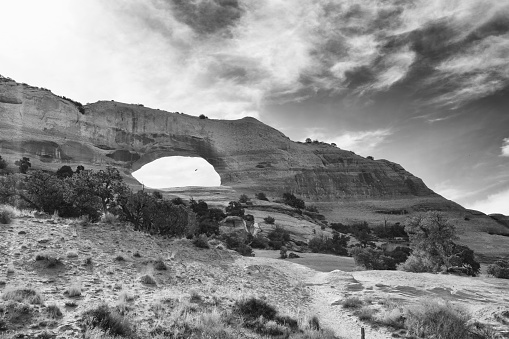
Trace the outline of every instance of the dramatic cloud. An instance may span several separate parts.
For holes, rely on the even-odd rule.
[[[465,207],[472,209],[481,211],[488,214],[497,213],[506,214],[504,215],[509,215],[509,203],[508,205],[509,198],[509,190],[505,190],[498,193],[490,195],[485,199],[470,204],[466,204]]]
[[[344,132],[339,135],[327,135],[323,129],[311,128],[307,130],[307,135],[313,140],[324,141],[330,143],[335,143],[339,148],[353,151],[362,155],[367,156],[378,146],[386,140],[392,133],[389,129],[383,129],[367,131]]]
[[[501,156],[508,157],[509,157],[509,138],[504,138],[503,141],[503,143],[501,147]]]

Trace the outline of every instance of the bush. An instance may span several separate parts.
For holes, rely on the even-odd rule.
[[[254,320],[260,317],[262,317],[268,320],[274,320],[276,316],[277,312],[275,308],[264,301],[253,297],[252,298],[238,301],[236,302],[234,307],[237,312],[247,320]]]
[[[260,193],[256,193],[255,195],[256,199],[265,201],[269,201],[265,194],[266,193],[261,192]]]
[[[247,195],[243,194],[242,194],[239,199],[239,202],[242,203],[246,203],[251,200],[249,198]]]
[[[65,165],[58,169],[56,173],[57,177],[61,178],[72,177],[74,173],[71,167],[67,165]]]
[[[285,204],[295,208],[301,209],[305,209],[305,204],[303,200],[295,197],[293,194],[287,192],[283,194],[283,200]]]
[[[167,267],[164,261],[161,257],[158,257],[153,263],[154,269],[161,271],[166,270],[167,270]]]
[[[447,302],[431,301],[426,301],[419,305],[407,308],[405,316],[405,327],[408,329],[409,333],[422,338],[441,338],[446,339],[469,338],[473,338],[469,330],[470,328],[469,321],[470,317],[465,310],[458,308]]]
[[[487,269],[487,273],[492,276],[498,278],[509,279],[509,261],[507,260],[498,260],[493,264],[489,265]]]
[[[260,234],[255,235],[257,236],[251,237],[249,244],[252,248],[261,249],[266,249],[269,247],[269,243],[268,239],[267,239]]]
[[[31,166],[30,159],[26,157],[21,157],[23,158],[15,162],[15,166],[16,164],[19,168],[20,173],[26,174],[28,170]]]
[[[0,155],[0,170],[5,169],[7,167],[7,163]]]
[[[43,304],[43,299],[41,295],[36,291],[31,288],[18,287],[20,288],[10,288],[3,291],[2,298],[4,300],[13,300],[19,302],[26,302],[30,304]]]
[[[316,253],[325,253],[339,255],[348,255],[347,247],[348,241],[351,239],[347,236],[334,232],[333,237],[331,238],[323,236],[317,236],[308,241],[308,246],[310,250]]]
[[[204,234],[202,234],[194,238],[193,244],[197,247],[207,249],[211,248],[210,247],[207,236]]]
[[[234,201],[230,201],[228,206],[226,208],[226,214],[229,216],[236,216],[243,217],[244,215],[244,210],[239,202]]]
[[[343,308],[359,308],[363,305],[363,301],[357,297],[348,297],[341,302]]]
[[[0,206],[0,224],[10,224],[15,216],[14,208],[10,207],[12,206],[5,205],[4,206]]]
[[[264,222],[267,224],[274,224],[275,220],[273,217],[269,216],[268,216],[264,218]]]
[[[405,227],[399,223],[395,223],[395,224],[387,226],[388,225],[382,225],[374,227],[372,231],[378,238],[387,239],[392,239],[398,237],[406,238],[409,236],[408,235],[405,230]]]
[[[114,310],[109,308],[107,304],[103,304],[93,309],[89,310],[84,313],[84,320],[86,325],[93,328],[99,327],[101,329],[111,335],[115,335],[127,337],[131,336],[133,332],[128,321],[124,317]]]
[[[391,257],[387,255],[381,250],[370,248],[366,248],[354,247],[350,252],[354,259],[356,264],[365,268],[369,270],[396,270],[396,261]]]
[[[200,114],[199,119],[208,119],[208,117],[203,114]]]

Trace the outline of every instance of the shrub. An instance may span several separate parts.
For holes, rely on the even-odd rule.
[[[62,313],[59,307],[55,304],[51,304],[46,307],[46,312],[47,312],[49,317],[52,318],[60,318],[62,315]]]
[[[341,302],[343,308],[358,308],[362,306],[363,304],[362,300],[357,297],[348,297]]]
[[[268,233],[267,238],[272,241],[288,242],[291,239],[289,231],[288,231],[282,227],[278,226],[276,226],[276,228],[270,232]]]
[[[396,261],[392,257],[388,256],[381,250],[370,248],[364,248],[356,247],[351,250],[350,253],[353,257],[356,264],[365,268],[369,270],[396,270]]]
[[[71,167],[67,165],[64,165],[58,169],[56,173],[57,177],[61,178],[72,177],[74,173]]]
[[[264,218],[264,222],[268,224],[274,224],[275,220],[273,217],[269,216],[268,216]]]
[[[210,247],[207,236],[204,234],[202,234],[194,238],[193,244],[197,247],[207,249],[211,248]]]
[[[228,206],[226,208],[226,214],[229,216],[236,216],[243,217],[244,215],[244,210],[239,202],[234,201],[230,201]]]
[[[412,307],[408,307],[405,314],[405,326],[408,330],[410,334],[425,338],[439,338],[448,339],[465,338],[463,339],[471,338],[469,319],[470,317],[465,310],[458,308],[447,302],[431,301],[425,301],[419,305]]]
[[[156,285],[156,282],[153,276],[149,274],[146,274],[142,276],[141,275],[140,280],[141,282],[148,285]]]
[[[79,282],[73,282],[75,283],[70,284],[64,292],[64,294],[71,298],[81,296],[82,292],[81,285]]]
[[[15,166],[16,164],[19,168],[20,173],[26,174],[28,170],[31,166],[30,159],[26,157],[21,157],[23,158],[15,162]]]
[[[0,155],[0,170],[5,169],[7,167],[7,163]]]
[[[6,205],[2,205],[4,206],[0,206],[0,224],[10,224],[15,216],[14,208],[11,208],[13,207]]]
[[[46,268],[55,268],[55,267],[63,265],[62,261],[53,253],[48,252],[46,253],[37,253],[35,257],[36,262],[37,261],[44,261]]]
[[[182,198],[178,197],[171,199],[171,203],[175,205],[185,205],[185,203]]]
[[[495,263],[488,266],[487,271],[488,274],[497,278],[509,279],[509,261],[507,260],[496,260]]]
[[[153,190],[152,195],[155,199],[163,199],[163,196],[161,192],[159,191],[154,191]]]
[[[208,119],[208,117],[203,114],[200,114],[199,117],[199,119]]]
[[[308,324],[309,328],[313,330],[318,331],[321,329],[320,323],[318,317],[315,315],[309,319]]]
[[[167,270],[167,267],[164,261],[161,257],[158,257],[153,263],[154,269],[161,271],[163,270]]]
[[[253,237],[251,235],[251,238],[249,242],[249,244],[252,248],[261,249],[267,249],[269,246],[269,242],[265,237],[260,234],[257,234],[257,235]]]
[[[18,288],[8,288],[3,292],[2,297],[3,300],[13,300],[19,302],[27,302],[31,304],[43,304],[43,298],[38,292],[31,288],[25,287]]]
[[[305,204],[303,200],[295,197],[293,194],[287,192],[283,194],[283,199],[284,203],[292,207],[300,209],[304,209],[305,208]]]
[[[317,236],[308,241],[308,246],[310,250],[316,253],[327,253],[339,255],[347,255],[348,253],[346,248],[350,237],[334,232],[333,237],[331,238],[323,236]]]
[[[256,193],[255,196],[258,200],[269,201],[265,194],[266,193],[261,192],[260,193]]]
[[[128,321],[116,311],[109,308],[107,304],[102,304],[97,307],[87,311],[84,314],[84,320],[86,325],[95,328],[97,327],[110,334],[111,335],[125,336],[129,337],[132,335],[133,331],[130,326]]]
[[[253,320],[262,317],[268,320],[274,320],[276,316],[277,312],[275,308],[264,301],[253,297],[251,298],[242,300],[235,302],[235,310],[242,316],[246,319]]]
[[[466,246],[458,245],[453,243],[453,255],[447,258],[448,264],[452,266],[459,267],[462,271],[468,275],[473,276],[477,276],[480,272],[480,263],[475,260],[474,252]]]
[[[242,194],[239,199],[239,202],[242,203],[246,203],[251,200],[249,198],[247,195],[243,194]]]

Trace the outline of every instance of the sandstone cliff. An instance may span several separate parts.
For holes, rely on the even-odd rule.
[[[111,101],[102,101],[81,107],[69,100],[56,96],[48,90],[33,87],[0,77],[0,153],[9,160],[19,159],[22,155],[30,157],[34,165],[55,170],[64,164],[83,164],[89,167],[112,165],[123,167],[125,175],[158,158],[168,156],[194,156],[203,158],[212,164],[221,177],[222,184],[241,189],[278,193],[289,191],[311,200],[333,201],[346,198],[389,198],[436,195],[421,180],[405,170],[399,165],[386,160],[372,160],[327,144],[307,144],[294,142],[280,132],[251,117],[231,121],[206,119]]]

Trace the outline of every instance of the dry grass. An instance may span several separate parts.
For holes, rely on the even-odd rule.
[[[35,259],[37,261],[45,261],[45,264],[46,268],[54,268],[63,264],[60,258],[57,257],[56,254],[49,252],[41,252],[36,254]]]
[[[51,304],[46,307],[46,311],[49,317],[55,319],[62,317],[62,313],[59,307],[55,304]]]
[[[43,304],[43,297],[35,290],[31,288],[27,287],[21,287],[17,288],[7,287],[2,295],[2,299],[7,301],[8,300],[13,300],[19,302],[27,302],[31,304]]]
[[[77,282],[74,282],[68,286],[64,293],[66,295],[69,297],[78,297],[82,295],[81,283]]]
[[[345,308],[358,308],[362,306],[363,305],[363,301],[357,297],[348,297],[341,302],[342,307]]]

